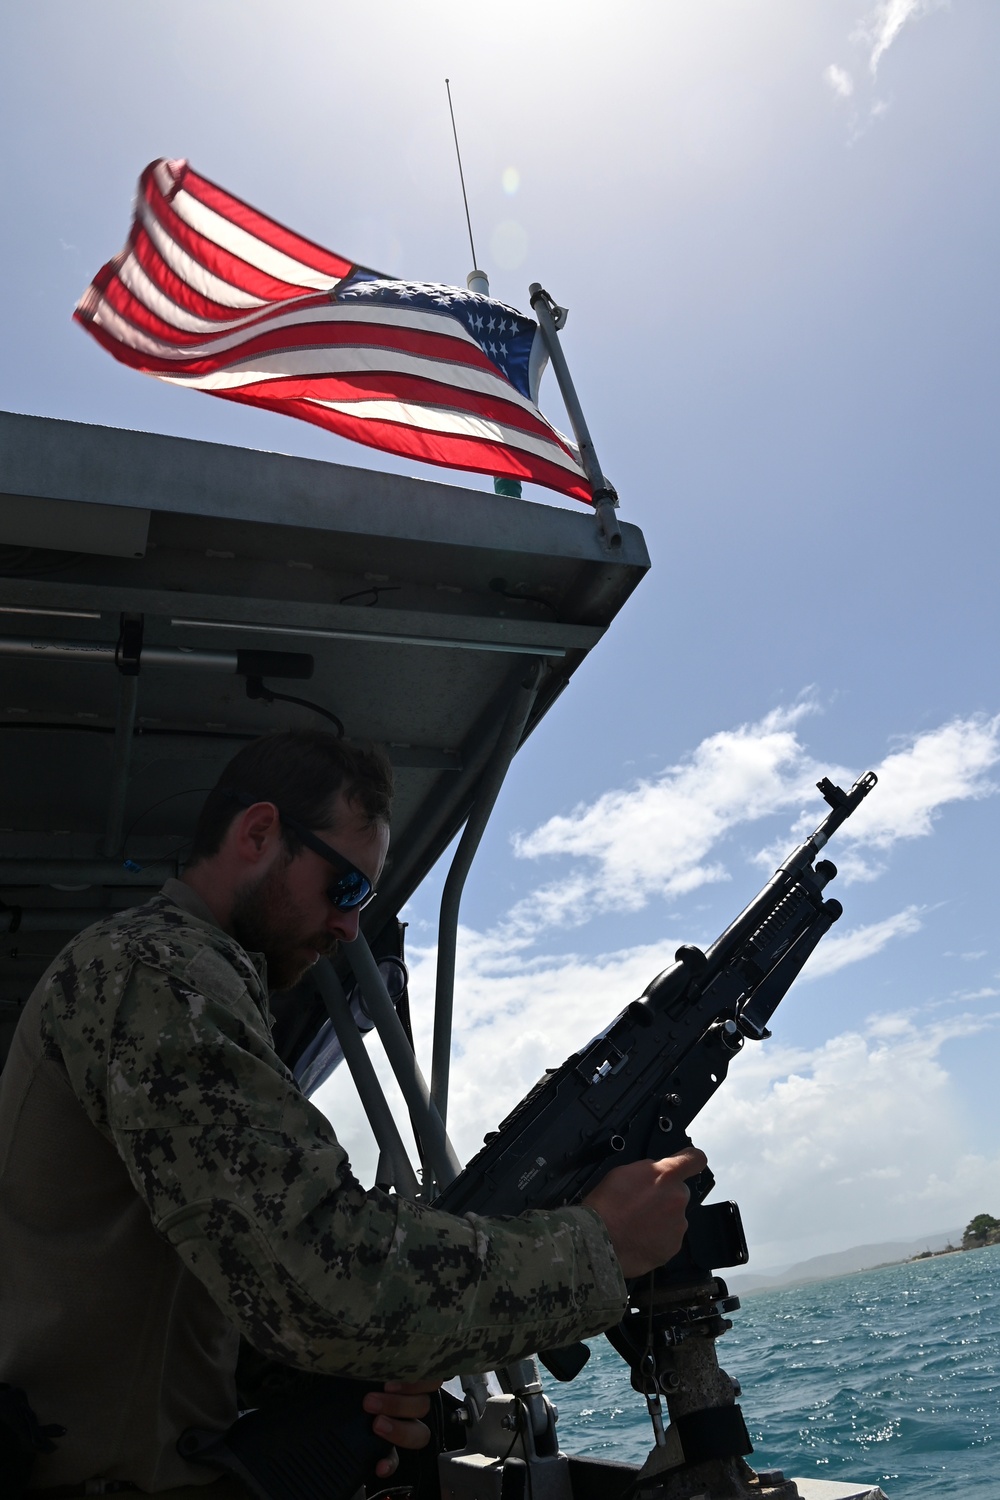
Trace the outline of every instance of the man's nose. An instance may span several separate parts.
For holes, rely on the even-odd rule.
[[[344,942],[350,942],[357,938],[359,931],[359,923],[360,913],[358,909],[344,910],[333,908],[326,925],[329,933]]]

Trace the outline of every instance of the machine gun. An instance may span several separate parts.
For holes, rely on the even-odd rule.
[[[825,777],[817,786],[831,810],[812,835],[789,855],[753,901],[706,951],[688,945],[609,1026],[560,1067],[546,1073],[463,1170],[438,1196],[434,1205],[453,1213],[508,1214],[578,1202],[613,1166],[645,1158],[659,1159],[688,1145],[688,1127],[725,1079],[730,1063],[746,1042],[769,1037],[768,1021],[822,937],[843,912],[840,904],[822,893],[837,872],[833,864],[816,856],[877,782],[870,771],[846,792]],[[715,1180],[707,1170],[692,1182],[687,1234],[679,1255],[661,1270],[632,1285],[627,1316],[607,1337],[632,1367],[632,1385],[646,1396],[657,1442],[647,1466],[651,1495],[696,1493],[789,1497],[798,1492],[778,1474],[766,1490],[741,1459],[752,1450],[731,1383],[714,1358],[714,1339],[732,1325],[722,1316],[740,1305],[713,1271],[749,1259],[736,1203],[704,1204]],[[590,1352],[579,1347],[538,1356],[558,1379],[571,1379]],[[665,1432],[660,1414],[660,1395],[666,1395],[672,1427]],[[663,1476],[686,1476],[678,1489]]]

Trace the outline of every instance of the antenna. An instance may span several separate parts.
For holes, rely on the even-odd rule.
[[[469,291],[477,296],[489,297],[490,291],[488,275],[478,267],[472,229],[458,137],[450,86],[450,80],[446,78],[446,87],[463,197],[473,263],[473,268],[466,278],[466,284]],[[494,489],[496,493],[515,498],[521,498],[521,482],[517,479],[494,476]]]
[[[460,176],[464,204],[472,255],[473,269],[469,279],[470,288],[472,277],[484,275],[476,269],[478,264],[475,249],[461,157],[450,87],[450,80],[446,78],[446,87]]]

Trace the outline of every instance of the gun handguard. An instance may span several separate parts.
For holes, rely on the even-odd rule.
[[[725,1078],[730,1062],[748,1037],[758,1041],[769,1034],[766,1024],[817,943],[843,911],[839,903],[821,894],[837,870],[829,861],[815,859],[834,831],[851,815],[877,781],[870,771],[845,792],[825,778],[817,786],[832,809],[813,834],[790,854],[764,888],[706,952],[686,946],[677,950],[676,959],[601,1033],[557,1069],[549,1070],[434,1203],[449,1212],[503,1215],[576,1202],[614,1166],[645,1158],[656,1159],[682,1149],[690,1124]],[[702,1197],[712,1183],[699,1184]]]

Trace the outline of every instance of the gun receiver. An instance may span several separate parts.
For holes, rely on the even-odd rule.
[[[725,1078],[731,1060],[747,1041],[768,1037],[767,1023],[818,942],[842,913],[840,903],[823,897],[824,888],[837,873],[833,864],[816,856],[877,782],[869,771],[847,793],[824,778],[817,786],[831,810],[812,835],[789,854],[762,891],[706,951],[684,945],[675,960],[601,1033],[557,1069],[549,1070],[490,1137],[461,1173],[436,1199],[436,1205],[454,1213],[508,1214],[577,1202],[613,1165],[671,1154],[687,1143],[687,1128]],[[693,1195],[700,1202],[714,1182],[706,1172]],[[738,1259],[716,1259],[716,1266],[745,1262],[745,1245]]]

